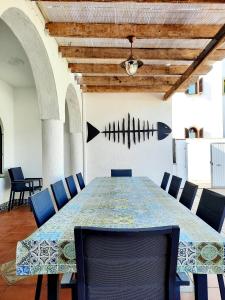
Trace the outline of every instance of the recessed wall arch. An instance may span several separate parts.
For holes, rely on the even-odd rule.
[[[82,127],[82,121],[81,114],[78,97],[77,96],[76,89],[72,83],[68,85],[65,97],[65,115],[64,138],[64,171],[66,175],[71,175],[83,171],[83,150]]]
[[[69,84],[67,89],[66,94],[65,100],[68,107],[69,123],[69,127],[70,133],[81,133],[82,131],[82,123],[81,114],[78,97],[77,96],[76,91],[73,85],[74,84]]]
[[[31,66],[35,82],[38,97],[38,101],[40,114],[40,119],[59,119],[60,117],[58,99],[57,90],[54,75],[51,64],[49,60],[48,54],[44,44],[37,30],[32,22],[29,18],[24,12],[17,8],[12,7],[6,10],[0,17],[9,27],[18,39],[23,47],[28,58]]]

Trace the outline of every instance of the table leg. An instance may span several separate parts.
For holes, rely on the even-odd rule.
[[[193,274],[194,281],[195,295],[195,300],[208,300],[208,292],[207,275],[205,274]]]
[[[49,273],[48,278],[48,298],[46,299],[51,300],[59,300],[59,275],[57,274],[52,274],[50,275]]]
[[[221,298],[221,300],[225,300],[225,288],[223,274],[217,274],[217,275],[219,286]]]

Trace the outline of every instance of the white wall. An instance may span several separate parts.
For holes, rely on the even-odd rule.
[[[42,147],[41,142],[41,122],[39,118],[39,113],[38,109],[37,96],[35,88],[14,88],[0,79],[0,118],[3,125],[4,134],[3,141],[4,153],[3,157],[4,161],[4,173],[0,180],[0,204],[9,201],[10,183],[8,173],[8,168],[18,166],[22,167],[26,177],[42,177],[42,155],[41,151]]]
[[[177,139],[184,138],[184,129],[189,128],[193,126],[199,128],[197,129],[204,128],[204,138],[223,138],[223,119],[222,86],[222,62],[218,62],[214,64],[213,68],[207,75],[203,76],[203,93],[200,95],[188,95],[184,93],[177,93],[173,96],[172,103],[172,111],[173,137]]]
[[[41,121],[39,115],[36,88],[15,88],[14,91],[14,108],[15,140],[15,165],[23,167],[24,175],[27,177],[42,177],[42,144],[41,125]]]
[[[14,93],[12,87],[6,83],[0,80],[0,117],[3,127],[4,132],[3,133],[3,150],[4,154],[3,158],[4,162],[3,161],[4,167],[4,173],[6,173],[6,178],[0,178],[0,203],[5,202],[4,200],[8,197],[9,193],[9,181],[7,171],[8,168],[14,164]]]
[[[130,151],[126,145],[108,140],[100,133],[98,136],[88,143],[85,143],[86,163],[86,168],[87,182],[97,176],[110,176],[110,170],[113,168],[133,168],[133,176],[148,176],[157,183],[161,182],[162,176],[164,171],[172,172],[172,140],[171,135],[162,141],[158,141],[156,136],[150,137],[150,140],[132,145]],[[156,122],[161,121],[171,126],[172,111],[170,101],[162,101],[162,95],[157,94],[140,93],[142,94],[129,93],[93,94],[84,94],[85,119],[102,132],[105,126],[110,122],[117,121],[121,121],[125,117],[127,120],[127,113],[130,112],[131,117],[140,118],[141,122],[149,120],[150,127],[153,123],[156,128]]]

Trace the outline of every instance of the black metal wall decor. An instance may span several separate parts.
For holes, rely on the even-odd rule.
[[[136,144],[136,142],[140,143],[142,139],[144,142],[147,138],[149,140],[150,135],[153,136],[156,132],[158,140],[162,140],[166,138],[171,132],[171,128],[167,125],[165,123],[159,122],[156,123],[156,128],[152,125],[150,129],[149,121],[143,121],[142,127],[139,117],[136,122],[134,117],[130,118],[130,113],[128,113],[128,118],[125,126],[125,119],[124,117],[121,123],[118,121],[116,126],[116,122],[109,123],[107,128],[105,125],[105,130],[101,132],[91,124],[87,121],[87,142],[90,142],[94,138],[100,133],[103,133],[108,140],[112,140],[115,142],[123,142],[123,144],[127,143],[129,150],[131,146],[131,141],[133,138],[133,143]]]

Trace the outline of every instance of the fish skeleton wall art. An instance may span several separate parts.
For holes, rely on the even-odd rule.
[[[103,133],[107,139],[116,142],[123,142],[123,144],[127,143],[129,150],[131,146],[131,141],[133,138],[133,143],[136,144],[136,142],[140,143],[142,138],[144,142],[147,138],[149,140],[150,135],[153,136],[156,132],[158,140],[162,140],[166,138],[171,132],[171,128],[167,125],[165,123],[159,122],[156,123],[156,130],[153,125],[150,129],[149,122],[143,121],[143,125],[141,126],[139,117],[136,122],[135,117],[131,117],[129,112],[127,122],[125,125],[125,118],[123,118],[122,122],[113,122],[108,124],[108,127],[105,126],[105,130],[100,132],[98,129],[88,122],[87,123],[87,142],[89,142],[99,134]]]

